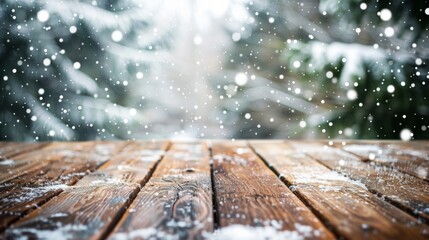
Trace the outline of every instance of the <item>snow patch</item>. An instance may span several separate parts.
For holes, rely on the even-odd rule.
[[[376,145],[365,144],[363,145],[350,144],[343,147],[344,150],[352,152],[357,152],[361,153],[368,152],[377,153],[381,154],[383,151],[384,150],[380,147]]]
[[[304,184],[315,183],[320,184],[319,187],[322,191],[339,191],[344,184],[345,183],[350,183],[360,187],[367,190],[366,186],[362,183],[358,181],[349,178],[334,171],[332,171],[321,174],[317,171],[313,173],[310,168],[308,171],[300,171],[293,174],[294,180],[295,180],[294,184]]]
[[[107,155],[111,154],[112,150],[112,145],[107,145],[97,144],[95,147],[96,154],[103,155]]]
[[[203,157],[203,155],[202,154],[198,154],[185,152],[175,152],[177,153],[173,153],[172,156],[175,160],[188,161],[200,161]]]
[[[428,171],[429,170],[424,167],[419,166],[416,170],[417,175],[423,178],[427,177],[429,173]]]
[[[321,191],[326,192],[338,192],[342,190],[344,188],[341,186],[332,186],[320,185],[319,188]]]
[[[0,166],[11,166],[15,164],[15,161],[11,159],[5,159],[1,161],[0,162]]]
[[[152,156],[143,156],[139,158],[140,161],[145,162],[153,162],[158,160],[163,156],[159,155],[154,155]]]
[[[139,151],[138,154],[143,155],[164,155],[165,153],[165,151],[163,150],[141,150],[143,151]]]
[[[248,160],[239,156],[233,155],[221,154],[217,154],[213,156],[213,160],[218,162],[221,163],[224,161],[230,163],[240,165],[246,165],[248,164]]]
[[[40,197],[44,195],[49,192],[59,190],[63,190],[70,187],[64,184],[55,184],[53,185],[46,185],[38,187],[23,187],[21,191],[19,191],[19,193],[0,199],[0,203],[19,203],[29,201]]]
[[[139,158],[139,160],[145,162],[152,162],[157,161],[162,158],[163,155],[165,155],[165,151],[163,150],[143,150],[136,152],[132,155]]]
[[[369,159],[373,160],[373,159],[377,158],[377,160],[381,160],[385,162],[394,162],[398,160],[394,156],[408,155],[414,157],[418,157],[429,161],[429,156],[423,151],[418,151],[411,149],[402,149],[397,147],[399,146],[391,145],[388,147],[381,147],[376,145],[364,144],[351,144],[343,147],[344,150],[356,153],[363,156],[363,155],[367,154]]]
[[[107,179],[97,180],[92,181],[90,185],[93,186],[101,186],[106,185],[110,186],[115,185],[119,185],[121,186],[127,184],[127,183],[119,179],[115,178],[105,178]]]
[[[61,176],[61,179],[64,180],[68,180],[76,176],[78,176],[80,178],[86,175],[89,171],[87,172],[83,172],[71,173],[64,175]]]
[[[46,229],[47,230],[43,230],[32,228],[26,228],[10,229],[11,233],[16,237],[19,236],[18,240],[19,239],[31,239],[25,235],[31,235],[31,238],[40,239],[50,240],[67,239],[72,239],[76,236],[76,232],[88,231],[88,227],[86,225],[78,224],[68,224],[59,226],[54,229],[50,230]]]
[[[173,235],[160,231],[155,228],[147,228],[143,229],[139,229],[131,231],[127,233],[119,233],[115,234],[110,238],[113,240],[119,240],[138,239],[160,239],[171,240],[175,240],[179,239],[179,235]]]
[[[307,237],[312,237],[320,235],[320,231],[316,230],[316,232],[312,227],[296,223],[295,225],[296,231],[281,231],[274,227],[269,226],[261,227],[254,227],[242,225],[233,225],[216,230],[214,233],[207,233],[204,235],[205,239],[210,240],[218,240],[222,239],[235,240],[239,240],[243,239],[250,240],[268,240],[266,239],[275,240],[286,239],[293,240],[304,239]]]
[[[60,212],[59,213],[55,213],[49,216],[52,218],[54,218],[65,217],[69,215],[68,213]]]
[[[309,226],[297,223],[294,225],[296,230],[292,231],[283,231],[278,228],[272,226],[256,227],[241,225],[233,225],[216,230],[214,233],[204,232],[202,237],[207,240],[219,240],[223,239],[234,240],[239,240],[243,239],[250,240],[268,240],[266,239],[275,240],[285,239],[292,240],[300,240],[302,239],[320,236],[320,231],[316,230]],[[138,229],[125,233],[120,233],[114,234],[111,238],[112,240],[143,239],[159,239],[174,240],[179,239],[179,235],[168,234],[155,228],[147,228],[143,229]]]

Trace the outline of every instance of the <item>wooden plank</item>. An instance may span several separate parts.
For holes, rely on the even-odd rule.
[[[0,184],[2,185],[11,180],[19,177],[24,178],[28,175],[33,175],[39,172],[42,174],[48,169],[49,169],[53,162],[60,161],[74,157],[78,157],[77,155],[87,154],[87,150],[95,147],[94,142],[76,142],[72,143],[60,142],[56,142],[34,151],[17,155],[9,159],[10,163],[0,166]],[[96,153],[103,154],[103,151],[110,151],[108,145],[114,146],[118,145],[113,142],[101,142],[97,144],[95,149],[93,149]],[[91,160],[92,163],[101,164],[104,160],[95,158]]]
[[[384,142],[381,144],[394,147],[399,147],[402,149],[404,149],[412,151],[417,151],[421,153],[425,154],[425,159],[427,159],[429,152],[429,141],[427,140],[415,140],[411,141],[406,141],[408,142],[400,141],[389,141],[384,143]]]
[[[309,204],[314,211],[331,226],[338,236],[348,239],[393,239],[399,237],[406,239],[427,239],[429,236],[429,227],[419,222],[411,216],[388,203],[376,197],[365,188],[362,183],[354,181],[336,172],[331,170],[313,159],[296,150],[289,144],[282,142],[273,143],[272,141],[259,141],[257,142],[251,142],[252,148],[261,156],[277,171],[290,186],[290,188],[297,192],[305,202]]]
[[[425,152],[421,150],[417,150],[395,143],[380,143],[368,142],[348,143],[344,145],[337,142],[335,142],[333,146],[341,148],[346,151],[354,154],[360,157],[364,161],[373,161],[383,165],[393,167],[403,172],[420,178],[425,180],[429,180],[429,152]]]
[[[43,166],[36,171],[32,171],[19,178],[14,178],[0,185],[0,231],[7,227],[13,222],[35,209],[59,193],[68,186],[73,184],[89,172],[93,171],[102,163],[106,161],[115,153],[121,150],[124,144],[103,142],[97,143],[87,143],[69,143],[53,144],[48,150],[35,154],[34,163],[32,165],[39,163]],[[28,162],[23,157],[22,159],[15,161],[18,166],[21,161]]]
[[[230,227],[236,224],[255,227],[264,227],[265,230],[270,231],[274,229],[279,233],[275,236],[292,236],[294,233],[300,237],[315,239],[331,239],[335,237],[328,231],[322,223],[291,191],[264,163],[244,142],[239,142],[224,141],[213,143],[213,173],[218,222],[220,227]]]
[[[14,142],[2,141],[0,141],[0,149],[5,147],[10,144]]]
[[[96,171],[85,176],[73,186],[65,188],[63,192],[15,224],[5,232],[5,238],[17,238],[21,237],[40,238],[47,236],[58,236],[71,239],[96,239],[104,237],[117,221],[147,178],[169,144],[165,142],[131,142],[118,154],[113,157]]]
[[[377,145],[382,147],[391,148],[392,150],[396,150],[400,152],[400,154],[404,153],[417,156],[428,160],[429,154],[429,140],[408,141],[386,140],[332,140],[331,143],[335,146],[344,145],[342,146],[358,144],[359,145]],[[308,142],[320,142],[326,143],[329,141],[323,140],[311,140]]]
[[[35,150],[36,151],[27,152],[14,156],[9,159],[9,164],[0,165],[0,184],[2,184],[13,179],[37,172],[43,171],[43,169],[49,169],[51,164],[56,161],[62,161],[63,159],[72,157],[81,154],[86,154],[87,151],[95,146],[93,142],[76,142],[72,143],[68,142],[57,142],[44,146],[43,148]],[[98,144],[95,150],[96,152],[109,151],[104,149],[107,145],[112,145],[116,144],[112,142],[107,142]]]
[[[418,141],[406,142],[394,141],[396,142],[392,142],[388,143],[382,145],[388,147],[386,148],[391,148],[395,149],[401,154],[405,154],[421,158],[426,160],[429,161],[429,141]]]
[[[168,152],[159,165],[149,181],[140,192],[110,237],[110,239],[163,239],[167,238],[176,239],[203,239],[203,233],[213,231],[213,212],[210,175],[209,152],[206,144],[200,143],[175,143]]]
[[[4,161],[13,156],[31,151],[44,147],[50,143],[48,142],[29,143],[9,142],[1,142],[0,145],[0,165],[3,165],[2,162],[4,163]],[[8,165],[10,164],[5,164]]]
[[[90,142],[76,142],[72,143],[68,142],[57,142],[53,143],[48,143],[36,145],[30,148],[35,151],[22,151],[16,152],[13,150],[4,150],[7,157],[4,161],[1,161],[0,168],[0,184],[18,177],[25,177],[25,175],[35,171],[39,172],[43,168],[50,165],[52,161],[55,161],[78,154],[83,154],[89,149],[94,148],[94,143]],[[96,151],[101,153],[104,147],[108,145],[113,145],[115,144],[106,142],[99,145]],[[19,143],[13,143],[8,147],[12,147],[18,144],[17,149],[22,149]],[[28,147],[23,149],[28,149]]]
[[[2,178],[4,178],[4,174],[10,170],[11,168],[16,167],[17,162],[13,159],[12,158],[17,156],[18,155],[23,154],[40,149],[47,146],[49,144],[48,142],[40,143],[18,143],[12,142],[8,143],[2,142],[0,145],[0,173],[2,173],[2,175],[0,175],[0,183]]]
[[[376,193],[401,208],[424,219],[429,220],[429,185],[426,181],[404,173],[400,172],[393,168],[379,165],[373,162],[371,163],[361,161],[359,157],[336,148],[330,147],[321,143],[291,142],[296,148],[317,160],[329,168],[342,173],[357,181],[361,181],[371,191]]]

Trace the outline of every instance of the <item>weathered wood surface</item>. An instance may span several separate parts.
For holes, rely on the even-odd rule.
[[[286,182],[317,214],[322,219],[340,236],[343,236],[349,239],[393,239],[398,236],[408,239],[425,239],[429,237],[429,226],[423,224],[419,222],[411,216],[397,208],[371,194],[362,183],[354,181],[326,167],[315,160],[296,150],[289,144],[284,142],[275,144],[265,141],[261,142],[252,142],[251,145],[259,155],[261,155],[282,177]]]
[[[391,166],[401,171],[426,180],[429,180],[429,153],[421,151],[417,151],[397,144],[381,144],[377,145],[361,143],[355,144],[348,144],[342,147],[342,149],[349,152],[359,156],[364,160],[368,161],[372,161],[382,164],[380,165]]]
[[[13,173],[19,176],[11,179],[0,184],[0,229],[3,229],[19,218],[30,212],[60,192],[69,185],[72,185],[89,172],[94,171],[99,165],[108,160],[110,156],[121,149],[123,144],[105,143],[90,143],[53,144],[46,148],[29,153],[18,155],[14,160],[10,160],[11,164],[1,170],[7,173]]]
[[[50,143],[44,142],[46,143],[38,143],[28,144],[24,143],[4,142],[0,142],[0,164],[3,165],[3,164],[8,165],[11,163],[5,160],[16,155],[21,154],[41,148],[46,146]]]
[[[73,186],[64,188],[62,193],[45,204],[40,208],[34,211],[15,224],[13,228],[6,230],[6,237],[11,238],[22,236],[27,236],[33,238],[42,238],[47,235],[63,235],[70,239],[97,239],[106,235],[120,217],[141,186],[148,178],[148,174],[159,160],[168,144],[161,142],[148,142],[140,143],[129,143],[122,152],[114,156],[106,163],[101,166],[97,172],[91,173],[84,177]]]
[[[280,231],[295,231],[300,232],[303,226],[307,226],[312,231],[306,231],[305,234],[314,239],[332,239],[333,235],[329,232],[317,217],[288,189],[273,172],[268,169],[260,158],[247,146],[245,142],[225,142],[213,142],[213,171],[215,192],[215,196],[217,207],[217,215],[220,227],[224,227],[236,224],[243,224],[251,226],[266,226],[273,227]]]
[[[116,142],[78,142],[22,143],[0,142],[0,239],[124,239],[229,239],[233,238],[278,239],[429,239],[429,182],[428,178],[429,142],[367,141],[201,141],[191,142],[146,141]]]
[[[24,174],[29,170],[34,170],[34,166],[28,166],[31,162],[38,161],[34,158],[28,157],[28,156],[37,152],[36,150],[44,147],[48,145],[48,143],[29,144],[15,143],[5,144],[0,146],[0,170],[2,174],[0,177],[0,184],[6,181]]]
[[[426,221],[429,220],[429,186],[428,182],[408,174],[403,173],[394,168],[363,161],[355,155],[344,151],[340,149],[331,147],[323,143],[292,142],[296,149],[301,151],[312,157],[328,167],[344,174],[353,179],[362,182],[371,191],[376,193],[387,200],[409,212],[425,219]]]
[[[153,238],[159,239],[172,238],[176,236],[181,239],[202,239],[204,232],[213,232],[213,209],[211,189],[209,154],[209,150],[206,144],[202,143],[184,143],[182,144],[173,144],[171,148],[158,166],[148,183],[143,187],[115,230],[111,236],[111,239],[138,238],[148,239]]]
[[[31,152],[25,151],[21,154],[17,154],[11,159],[4,160],[0,169],[2,173],[0,176],[0,184],[4,183],[12,179],[36,172],[40,172],[43,174],[45,171],[50,169],[53,163],[59,163],[60,166],[62,162],[66,162],[73,157],[78,158],[82,155],[89,155],[95,153],[93,152],[102,154],[109,149],[104,149],[107,145],[113,148],[119,147],[124,143],[102,142],[98,143],[90,142],[75,142],[73,143],[56,143],[47,145],[40,149],[36,148],[36,150]],[[99,164],[106,160],[95,158],[97,159],[86,159],[88,164]],[[86,158],[81,157],[82,160]],[[28,150],[30,147],[26,147]]]

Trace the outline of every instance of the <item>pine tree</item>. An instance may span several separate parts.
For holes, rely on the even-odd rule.
[[[156,58],[154,50],[166,44],[161,34],[155,36],[148,30],[152,24],[148,7],[133,1],[111,0],[95,1],[40,1],[6,0],[0,2],[0,72],[0,138],[6,140],[48,140],[52,139],[73,140],[116,138],[126,138],[130,132],[130,125],[142,119],[138,110],[122,106],[127,105],[128,86],[134,80],[142,78],[150,68],[151,62]]]
[[[252,79],[244,86],[239,86],[238,91],[233,98],[251,100],[254,96],[265,101],[258,105],[251,101],[241,101],[242,105],[236,114],[252,116],[246,123],[246,127],[237,132],[236,136],[254,137],[254,130],[260,131],[259,136],[287,137],[302,136],[357,138],[429,138],[429,102],[428,76],[429,44],[429,16],[428,1],[391,1],[324,0],[298,3],[293,1],[284,2],[270,1],[265,4],[249,4],[249,11],[253,16],[255,24],[249,24],[252,33],[242,36],[237,43],[234,61],[230,68],[240,67]],[[260,89],[257,95],[254,89]]]

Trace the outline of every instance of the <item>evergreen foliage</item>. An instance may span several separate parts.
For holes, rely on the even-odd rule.
[[[172,136],[177,133],[192,137],[275,138],[319,137],[328,138],[363,138],[416,139],[429,138],[429,66],[429,1],[354,0],[262,1],[233,1],[214,11],[212,5],[201,7],[202,3],[184,3],[187,13],[173,15],[180,3],[128,0],[68,0],[48,1],[2,0],[0,6],[0,140],[63,140],[155,138]],[[210,67],[198,65],[198,74],[187,74],[189,64],[178,70],[171,67],[185,59],[170,59],[172,51],[181,49],[203,51],[204,42],[196,29],[185,29],[196,22],[206,23],[212,10],[225,21],[218,24],[227,36],[232,43],[217,43],[222,49],[217,56],[206,56],[218,64],[228,63],[215,73],[204,71]],[[175,39],[176,31],[188,31],[179,35],[181,41]],[[187,83],[189,75],[197,84]],[[178,26],[189,21],[196,21],[186,26]],[[207,59],[189,59],[198,63]],[[192,20],[188,15],[195,10]]]
[[[257,86],[271,88],[272,96],[264,96],[265,103],[258,108],[251,102],[241,107],[241,112],[250,112],[253,121],[249,121],[248,129],[257,129],[256,124],[263,125],[260,131],[274,137],[293,137],[297,135],[336,138],[378,138],[399,139],[403,129],[406,133],[410,130],[414,139],[428,138],[429,108],[428,64],[429,56],[429,17],[426,12],[429,5],[427,1],[393,1],[324,0],[320,1],[289,2],[270,1],[265,5],[249,4],[249,11],[256,20],[252,32],[238,41],[235,56],[240,56],[229,68],[239,67],[248,75],[255,74],[267,79],[255,77],[249,86],[240,87],[237,96],[245,96]],[[267,122],[271,115],[280,121],[275,124]],[[307,101],[307,105],[300,104],[296,106],[297,98]],[[246,130],[246,137],[255,137],[254,133]],[[261,114],[266,108],[269,114]]]
[[[153,36],[148,30],[152,20],[136,1],[107,0],[99,1],[40,1],[6,0],[0,2],[0,64],[1,68],[0,95],[0,128],[1,140],[47,140],[51,139],[76,140],[103,138],[126,138],[131,124],[142,116],[136,111],[125,107],[128,83],[149,69],[151,63],[155,57],[154,47],[166,45],[161,36]]]

